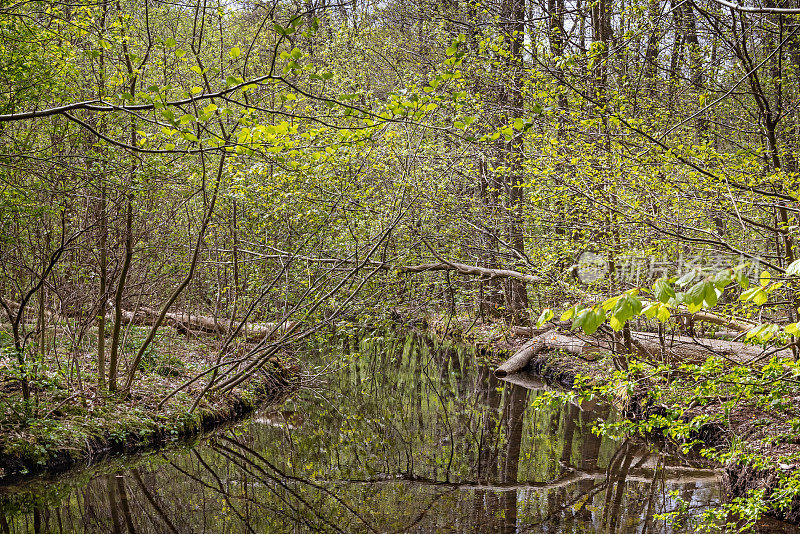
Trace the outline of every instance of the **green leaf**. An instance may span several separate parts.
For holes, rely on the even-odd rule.
[[[717,303],[717,290],[714,283],[709,282],[705,284],[705,292],[704,299],[706,303],[707,303],[709,307],[714,307]]]
[[[783,286],[783,282],[775,282],[770,285],[770,286],[765,288],[766,292],[770,294],[776,290]]]
[[[618,301],[611,313],[612,315],[612,320],[610,323],[613,328],[618,331],[628,320],[642,311],[642,303],[640,299],[630,294],[624,294]]]
[[[537,327],[541,327],[545,323],[549,321],[553,318],[554,314],[552,310],[547,308],[542,311],[536,323]]]
[[[689,303],[687,304],[687,308],[690,313],[695,313],[701,310],[702,308],[702,302],[700,303]]]
[[[765,329],[766,325],[762,324],[763,325],[759,325],[752,328],[746,333],[745,338],[747,340],[759,335]]]
[[[745,291],[740,295],[739,300],[744,301],[748,301],[752,300],[755,294],[760,288],[758,287],[754,287]]]
[[[615,307],[617,303],[622,297],[623,296],[616,296],[608,299],[602,303],[602,308],[606,311],[608,311]]]
[[[272,26],[274,30],[281,35],[286,36],[290,35],[296,31],[296,28],[292,27],[293,28],[286,28],[276,23]]]
[[[667,281],[663,279],[658,279],[655,283],[653,287],[653,293],[656,298],[661,302],[667,304],[671,298],[675,297],[675,292],[671,285]]]
[[[561,321],[567,321],[569,320],[575,315],[576,309],[575,307],[572,307],[563,312],[560,318]]]
[[[719,289],[723,289],[732,283],[734,275],[730,269],[726,269],[726,270],[718,272],[713,281],[715,286]]]
[[[793,261],[786,269],[786,274],[790,276],[800,276],[800,259]]]
[[[766,287],[770,283],[771,279],[771,275],[768,271],[764,270],[761,274],[759,278],[759,282],[762,287]]]
[[[737,282],[742,289],[747,289],[749,286],[749,280],[745,274],[740,270],[741,271],[737,271],[736,276]]]
[[[706,291],[706,282],[701,281],[692,286],[685,294],[685,303],[688,305],[701,305],[705,297]]]
[[[692,281],[693,281],[697,274],[696,270],[693,270],[686,273],[677,280],[676,283],[679,287],[683,287],[687,285]]]
[[[233,59],[237,59],[241,54],[241,49],[238,47],[234,47],[229,50],[229,56]]]
[[[778,325],[772,324],[762,324],[754,327],[746,333],[745,337],[746,341],[755,338],[761,342],[765,342],[773,338],[778,332],[780,328]]]
[[[587,308],[576,312],[574,318],[571,328],[573,331],[579,328],[582,328],[587,319],[587,316],[591,313],[591,309]]]
[[[605,320],[606,316],[604,311],[600,308],[594,308],[588,313],[585,321],[582,328],[584,332],[588,335],[595,333],[598,328]]]
[[[174,37],[170,37],[165,40],[165,44],[166,46],[171,48],[177,46],[177,42]]]
[[[768,294],[762,288],[758,288],[753,298],[753,302],[757,305],[760,306],[766,303],[768,299]]]
[[[634,295],[628,295],[628,299],[631,305],[634,315],[638,315],[641,313],[643,305],[641,299]]]

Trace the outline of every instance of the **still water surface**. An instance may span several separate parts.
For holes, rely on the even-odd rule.
[[[488,365],[463,348],[437,346],[430,340],[413,334],[400,333],[348,340],[307,356],[309,366],[323,372],[320,388],[302,391],[277,409],[267,410],[231,429],[219,432],[190,447],[114,461],[94,470],[5,490],[0,495],[0,533],[56,532],[129,533],[458,532],[663,532],[692,531],[692,517],[718,502],[720,491],[717,475],[634,441],[616,441],[594,435],[590,430],[597,421],[611,417],[606,409],[583,410],[574,405],[533,409],[530,402],[546,389],[533,378],[516,385],[495,379]],[[674,527],[658,515],[676,513],[682,528]]]

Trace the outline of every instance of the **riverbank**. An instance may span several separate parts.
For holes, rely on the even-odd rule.
[[[797,428],[800,421],[800,387],[785,387],[785,377],[773,370],[776,382],[784,379],[784,387],[760,392],[757,388],[744,394],[733,395],[713,384],[713,375],[721,376],[736,368],[737,362],[729,358],[704,371],[702,360],[675,362],[666,369],[651,364],[634,380],[617,370],[621,367],[610,352],[592,350],[583,355],[557,350],[542,350],[531,358],[524,370],[560,387],[583,393],[593,393],[614,405],[644,437],[659,439],[678,452],[689,444],[695,452],[711,458],[724,472],[724,487],[731,502],[763,493],[762,503],[770,503],[766,515],[786,524],[759,522],[758,532],[800,532],[794,525],[800,525],[800,499],[793,490],[800,482],[800,441]],[[475,344],[481,352],[498,366],[514,355],[542,330],[513,327],[490,323],[477,325],[466,321],[428,320],[428,329],[436,334]],[[656,387],[662,394],[656,401],[651,394]],[[560,334],[569,336],[570,331],[561,329]]]
[[[264,369],[242,385],[223,395],[208,394],[192,411],[194,401],[206,383],[202,379],[185,388],[161,404],[163,399],[192,377],[208,368],[214,357],[200,340],[174,339],[174,333],[168,333],[170,343],[156,343],[156,349],[142,367],[132,390],[125,398],[94,386],[95,380],[87,380],[93,372],[91,356],[87,355],[76,362],[81,371],[40,376],[34,384],[31,401],[24,403],[17,383],[10,381],[0,384],[3,405],[0,414],[0,486],[43,473],[56,474],[80,466],[90,465],[110,456],[150,449],[196,436],[226,423],[239,420],[261,406],[278,402],[299,386],[300,368],[287,357],[274,357]]]
[[[639,384],[629,395],[616,399],[615,405],[625,417],[638,424],[661,417],[669,418],[677,412],[681,423],[692,426],[688,439],[696,442],[693,447],[695,452],[703,453],[703,449],[713,449],[728,460],[718,464],[724,472],[723,485],[729,500],[744,499],[756,492],[764,492],[766,501],[784,499],[782,505],[766,512],[769,517],[790,525],[768,520],[760,521],[757,532],[800,532],[800,497],[783,495],[797,477],[800,464],[800,443],[792,425],[793,407],[798,406],[797,399],[786,399],[792,406],[785,410],[765,410],[755,402],[740,402],[728,407],[726,398],[720,397],[701,403],[679,392],[667,395],[658,403],[651,402],[647,392],[652,383]],[[615,387],[607,364],[610,357],[591,362],[584,361],[576,362],[576,356],[551,351],[534,358],[527,367],[528,372],[541,376],[550,383],[573,389],[580,376]],[[665,428],[657,426],[648,429],[644,437],[664,440],[673,450],[680,450],[688,440],[671,438]]]
[[[180,532],[404,532],[455,530],[466,532],[579,532],[664,531],[663,521],[649,517],[674,511],[679,503],[691,502],[692,508],[680,517],[688,525],[704,507],[713,506],[719,495],[719,482],[713,471],[699,468],[668,453],[655,452],[639,440],[620,440],[591,433],[592,423],[608,411],[602,406],[581,413],[573,403],[533,405],[550,390],[538,382],[529,389],[498,381],[473,347],[442,340],[403,328],[349,332],[342,330],[336,337],[297,353],[310,376],[323,372],[314,388],[304,387],[279,407],[260,410],[240,423],[197,440],[168,447],[162,452],[120,456],[89,468],[0,490],[0,503],[13,533],[25,532],[37,517],[42,527],[69,532],[104,532],[112,530],[115,512],[122,532],[129,517],[136,532],[167,532],[171,523]],[[675,531],[686,534],[694,531],[689,527]]]

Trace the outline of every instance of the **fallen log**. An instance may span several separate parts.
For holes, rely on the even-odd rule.
[[[541,336],[548,350],[559,350],[589,359],[592,359],[599,355],[611,352],[611,346],[605,346],[602,341],[595,338],[563,335],[555,331],[551,331]]]
[[[711,355],[723,356],[740,363],[748,363],[756,361],[770,354],[780,357],[793,358],[794,354],[790,348],[779,349],[775,347],[764,348],[756,345],[749,345],[741,342],[718,339],[700,338],[685,336],[666,336],[665,349],[670,356],[688,360],[694,360],[700,357]],[[660,351],[662,347],[658,334],[645,332],[633,332],[631,336],[649,350]]]
[[[510,333],[516,336],[527,336],[531,337],[540,335],[546,332],[553,330],[558,327],[563,328],[569,328],[572,324],[568,321],[554,321],[556,320],[545,323],[542,327],[526,326],[520,326],[514,325],[509,327]]]
[[[201,333],[223,335],[227,335],[236,330],[240,322],[210,316],[194,315],[184,312],[166,312],[164,324],[185,333]],[[271,338],[278,337],[295,326],[296,321],[287,321],[278,326],[278,323],[247,323],[237,335],[246,337],[247,341],[252,342],[260,341],[267,336]],[[135,311],[127,310],[122,310],[121,317],[123,324],[131,324],[139,326],[152,326],[157,321],[159,311],[145,306],[140,306]],[[13,301],[0,297],[3,303],[13,312],[19,309],[20,305]],[[106,321],[113,322],[115,318],[113,307],[113,303],[109,302],[106,315]],[[44,311],[48,318],[58,318],[63,316],[49,310]]]
[[[546,347],[543,337],[548,334],[543,335],[533,339],[527,343],[510,358],[495,370],[495,375],[502,378],[514,373],[521,371],[526,368],[531,360]]]
[[[723,357],[736,364],[750,364],[764,358],[767,354],[787,358],[794,358],[790,348],[765,348],[734,341],[684,336],[666,336],[663,345],[657,333],[639,332],[631,332],[632,349],[638,357],[651,360],[656,359],[672,362],[700,362],[710,356]],[[553,330],[539,335],[527,343],[495,371],[496,376],[501,377],[524,370],[535,356],[543,350],[553,351],[557,350],[589,360],[622,351],[620,341],[580,335],[566,335]]]
[[[671,361],[697,361],[712,355],[724,357],[739,363],[748,363],[757,360],[772,350],[778,357],[794,357],[791,349],[768,349],[733,341],[685,336],[666,336],[663,346],[657,333],[639,332],[630,332],[634,350],[640,357],[649,358],[662,355]],[[619,350],[619,342],[611,340],[578,335],[574,336],[567,336],[555,333],[551,333],[543,337],[548,350],[560,350],[573,354],[583,356],[590,354],[608,354]]]
[[[724,317],[707,311],[698,311],[693,313],[680,313],[675,316],[678,317],[685,317],[695,321],[698,321],[727,327],[740,333],[749,331],[757,324],[743,319],[741,319]]]
[[[184,312],[168,312],[163,323],[182,332],[193,333],[199,332],[209,334],[228,335],[237,329],[239,322],[223,319],[200,315],[194,315]],[[248,323],[240,330],[239,335],[245,337],[248,342],[260,341],[269,335],[271,339],[279,336],[295,326],[296,322],[292,321],[286,321],[278,327],[278,323]],[[145,326],[150,326],[154,324],[158,316],[158,310],[143,306],[134,311],[123,310],[122,315],[124,323]],[[108,319],[113,320],[113,313],[109,313]]]
[[[713,339],[729,340],[733,340],[743,337],[742,332],[733,330],[727,330],[723,331],[719,331],[707,334],[706,335]]]

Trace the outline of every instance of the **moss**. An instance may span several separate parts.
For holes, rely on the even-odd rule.
[[[213,403],[204,402],[196,412],[189,412],[193,399],[187,394],[177,395],[162,410],[158,410],[156,403],[150,402],[136,406],[112,398],[105,404],[91,410],[74,408],[61,411],[60,417],[53,414],[47,418],[30,420],[24,427],[0,437],[0,483],[5,483],[43,472],[57,473],[81,464],[91,464],[110,455],[144,450],[193,436],[226,422],[238,419],[251,412],[263,403],[279,399],[293,388],[294,380],[279,379],[264,373],[260,379],[251,380],[245,389],[237,389],[230,394],[215,398]]]

